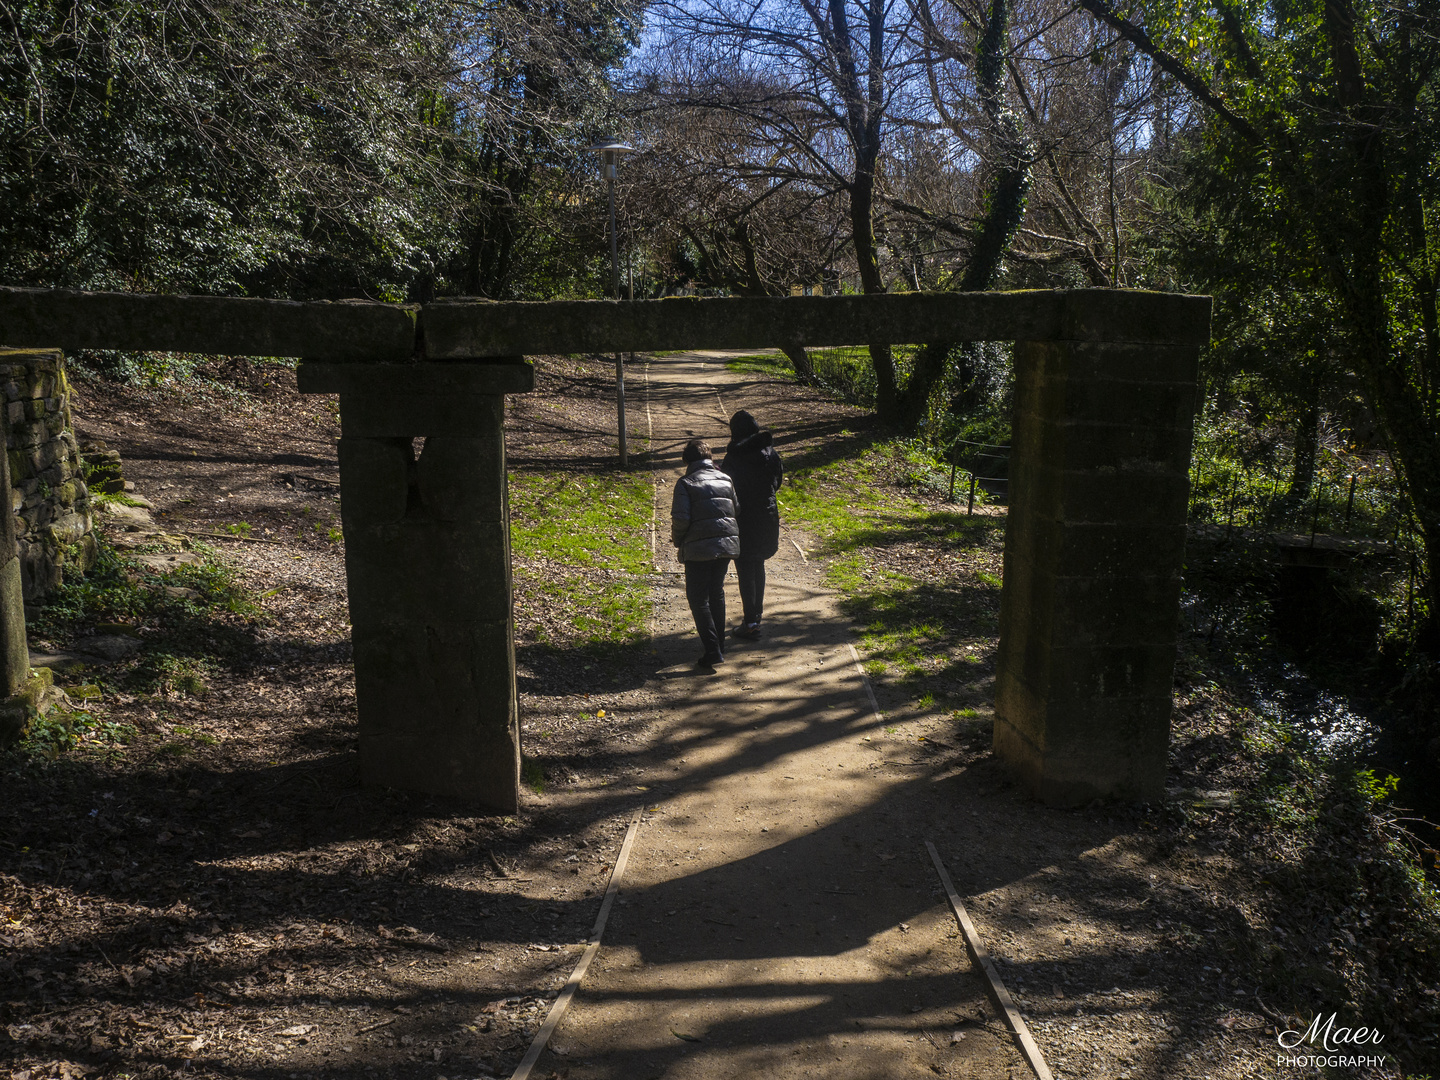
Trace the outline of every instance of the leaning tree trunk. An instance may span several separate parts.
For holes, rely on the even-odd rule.
[[[869,162],[857,161],[857,175],[849,193],[853,239],[862,291],[866,296],[885,292],[880,275],[873,227],[874,169],[874,155],[870,155]],[[876,413],[881,421],[888,424],[897,423],[898,391],[891,344],[870,344],[869,352],[877,383]]]
[[[964,292],[988,291],[996,286],[1003,261],[1024,214],[1031,179],[1032,151],[1016,117],[1004,108],[1001,82],[1008,30],[1009,0],[991,0],[985,31],[981,40],[976,69],[980,93],[988,123],[991,154],[982,198],[983,216],[973,235],[970,256],[958,290]],[[918,350],[911,376],[897,402],[897,422],[911,432],[925,419],[933,392],[945,374],[948,363],[958,346],[953,342],[926,343]]]
[[[798,381],[803,385],[812,387],[818,385],[818,379],[813,366],[806,350],[802,345],[793,344],[780,347],[783,354],[790,360]]]

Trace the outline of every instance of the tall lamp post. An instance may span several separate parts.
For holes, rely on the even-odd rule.
[[[620,297],[620,282],[618,266],[618,244],[615,207],[615,182],[618,177],[618,161],[621,154],[635,151],[633,147],[615,138],[603,139],[586,150],[602,154],[603,178],[607,181],[609,209],[609,233],[612,269],[612,298],[618,301]],[[628,466],[628,455],[625,413],[624,370],[621,354],[615,353],[619,439],[619,460],[622,467]]]

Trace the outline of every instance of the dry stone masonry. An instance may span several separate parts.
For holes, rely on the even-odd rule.
[[[77,563],[82,572],[92,564],[96,555],[91,500],[70,416],[70,392],[60,349],[0,349],[0,386],[3,390],[8,432],[6,443],[22,591],[25,601],[36,601],[63,581],[67,563]]]
[[[342,500],[356,673],[361,777],[372,783],[454,796],[507,811],[519,805],[519,767],[503,426],[503,395],[531,389],[531,370],[520,357],[541,353],[993,340],[1016,341],[1016,403],[997,682],[995,749],[1039,798],[1063,804],[1108,797],[1151,799],[1164,789],[1198,349],[1208,340],[1210,298],[1107,290],[777,298],[687,298],[634,302],[439,302],[417,309],[363,302],[303,303],[227,297],[156,297],[0,287],[0,342],[35,347],[151,349],[299,357],[302,391],[340,394]],[[0,563],[0,628],[13,637],[20,603],[18,559]],[[17,655],[8,636],[0,652],[11,687],[24,642]]]
[[[343,525],[359,720],[361,777],[367,783],[453,796],[508,811],[518,810],[520,742],[515,675],[503,395],[533,389],[533,370],[527,363],[346,365],[307,362],[297,371],[301,391],[339,393],[342,435],[339,446]]]

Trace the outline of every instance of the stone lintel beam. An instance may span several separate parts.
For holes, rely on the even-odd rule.
[[[449,301],[427,304],[420,313],[425,355],[433,360],[582,351],[615,352],[703,348],[760,348],[792,343],[809,347],[938,341],[1063,339],[1200,344],[1208,341],[1210,308],[1209,297],[1107,290],[1041,291],[974,293],[915,293],[856,296],[766,298],[670,298],[648,301],[563,301],[529,302]]]
[[[534,387],[534,368],[520,357],[469,363],[368,364],[303,362],[297,370],[298,388],[303,393],[374,394],[389,396],[394,394],[489,395],[530,392]]]
[[[0,344],[17,347],[154,350],[361,361],[408,361],[415,354],[415,309],[361,300],[306,302],[252,298],[89,292],[61,289],[30,289],[0,286]]]
[[[1207,297],[1132,291],[1100,290],[888,294],[865,296],[758,298],[672,298],[650,301],[547,301],[541,302],[437,301],[420,308],[418,338],[415,308],[357,300],[306,302],[236,297],[177,296],[0,287],[0,344],[21,347],[144,349],[295,357],[344,363],[407,362],[418,354],[443,361],[575,351],[642,351],[681,348],[760,348],[783,344],[818,346],[977,340],[1100,340],[1143,343],[1202,344],[1208,339],[1210,303]]]

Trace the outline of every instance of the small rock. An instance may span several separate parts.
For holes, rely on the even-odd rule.
[[[143,526],[153,526],[153,519],[148,510],[143,507],[131,506],[112,501],[101,501],[96,505],[99,512],[122,526],[132,524]]]
[[[140,651],[143,643],[136,637],[118,634],[102,634],[76,642],[75,650],[83,655],[97,657],[104,661],[113,662],[125,659]]]
[[[200,556],[191,552],[181,552],[169,554],[139,555],[135,557],[136,561],[149,569],[159,572],[166,572],[183,565],[199,565],[202,561]]]

